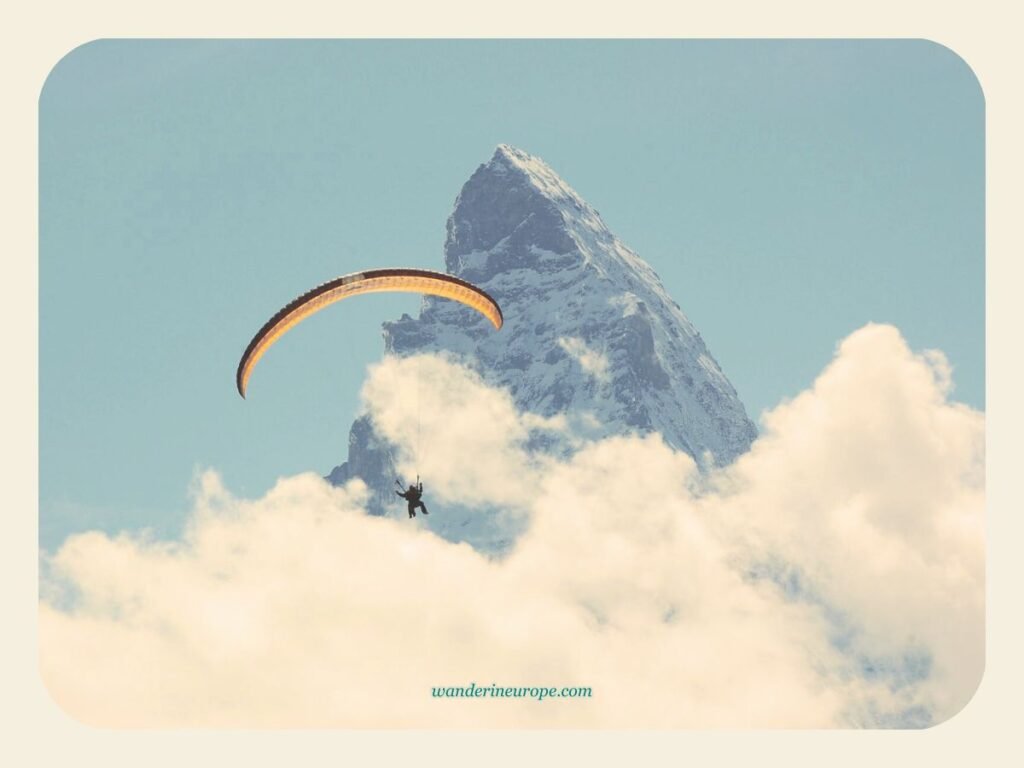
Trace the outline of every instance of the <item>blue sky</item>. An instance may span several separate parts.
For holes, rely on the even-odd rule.
[[[261,365],[246,403],[234,391],[234,368],[249,337],[282,304],[320,281],[361,268],[396,265],[442,268],[443,225],[463,181],[504,141],[542,157],[601,212],[610,229],[651,264],[698,328],[753,416],[806,387],[832,355],[837,341],[869,321],[894,323],[915,349],[940,348],[954,364],[955,398],[984,408],[984,110],[982,94],[968,66],[952,52],[926,41],[610,41],[100,41],[75,50],[57,64],[40,97],[40,541],[49,548],[73,530],[150,527],[173,534],[186,512],[188,486],[197,469],[215,466],[236,494],[261,495],[278,477],[308,470],[325,473],[342,460],[365,366],[381,356],[380,322],[417,308],[414,297],[374,297],[312,318],[274,349],[274,365]]]

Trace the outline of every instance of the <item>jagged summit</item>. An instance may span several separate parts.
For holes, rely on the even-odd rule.
[[[509,145],[500,145],[489,162],[480,166],[466,183],[456,201],[454,210],[447,223],[447,238],[445,243],[446,265],[450,271],[458,272],[467,268],[465,256],[475,253],[489,252],[499,248],[508,251],[527,243],[556,254],[564,254],[573,249],[574,244],[566,228],[565,203],[584,205],[575,192],[561,181],[546,164]]]
[[[491,385],[508,389],[520,409],[546,416],[566,414],[594,426],[590,436],[658,431],[668,444],[693,456],[701,464],[730,462],[747,449],[757,433],[736,393],[705,346],[703,339],[670,296],[651,267],[610,232],[597,212],[543,161],[505,143],[464,184],[446,226],[445,261],[448,271],[480,286],[501,303],[506,322],[500,334],[491,333],[482,317],[460,305],[427,297],[417,319],[406,316],[384,325],[385,351],[398,355],[445,351],[476,370]],[[376,513],[386,512],[393,475],[393,455],[364,416],[352,426],[348,461],[331,472],[330,479],[338,484],[358,475],[379,493]],[[429,524],[442,535],[498,551],[515,536],[496,519],[467,511],[464,516],[431,517]],[[533,448],[555,453],[571,450],[565,443],[539,441]]]
[[[454,210],[447,223],[446,264],[448,271],[472,281],[490,279],[496,272],[523,267],[524,250],[546,251],[555,256],[573,255],[571,259],[526,259],[540,269],[562,268],[570,261],[593,267],[603,276],[629,281],[636,273],[662,290],[660,280],[650,267],[611,233],[597,211],[588,203],[543,160],[508,144],[499,144],[489,161],[478,168],[466,183],[456,200]]]
[[[482,168],[488,168],[495,173],[520,173],[537,192],[562,207],[562,212],[570,217],[585,220],[596,229],[608,232],[598,213],[544,161],[522,150],[507,144],[500,144],[496,149],[491,161]]]

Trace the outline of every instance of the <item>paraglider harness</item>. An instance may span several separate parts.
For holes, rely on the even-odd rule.
[[[415,510],[420,507],[425,515],[429,514],[425,505],[422,501],[423,486],[417,474],[417,481],[415,485],[410,485],[407,491],[396,491],[396,494],[407,500],[409,517],[412,518],[416,516]],[[396,478],[395,483],[401,488],[403,487],[402,483]]]

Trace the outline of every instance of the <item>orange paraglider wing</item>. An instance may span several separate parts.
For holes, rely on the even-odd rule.
[[[291,302],[272,317],[252,339],[244,352],[237,368],[236,385],[239,393],[244,399],[249,378],[255,365],[266,352],[283,334],[303,320],[329,305],[356,295],[378,292],[412,292],[432,295],[457,301],[483,314],[499,330],[504,322],[501,309],[494,299],[481,289],[468,282],[444,273],[410,268],[372,270],[344,275],[314,288]]]

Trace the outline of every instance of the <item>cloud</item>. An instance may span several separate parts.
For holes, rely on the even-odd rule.
[[[577,361],[583,370],[592,375],[599,381],[605,381],[608,377],[608,368],[609,364],[606,355],[589,347],[583,339],[576,337],[562,337],[557,340],[560,347]]]
[[[811,388],[765,415],[763,435],[737,463],[702,479],[689,458],[668,448],[657,435],[612,438],[582,445],[569,459],[538,459],[528,451],[531,433],[567,431],[566,423],[518,413],[507,394],[489,388],[473,373],[437,358],[389,359],[371,369],[363,396],[376,426],[399,444],[402,458],[430,478],[432,522],[450,503],[508,509],[525,520],[524,531],[507,555],[496,559],[434,535],[423,522],[365,516],[362,483],[334,489],[313,474],[285,478],[261,500],[236,499],[211,471],[197,479],[191,523],[181,541],[159,541],[137,533],[75,535],[47,559],[40,619],[41,666],[48,687],[62,707],[81,720],[109,726],[440,727],[809,727],[929,724],[954,715],[972,695],[983,666],[983,415],[949,400],[950,369],[939,353],[912,354],[894,327],[869,326],[848,337]],[[433,686],[469,686],[588,686],[594,695],[585,699],[436,699]]]
[[[424,355],[403,359],[390,357],[372,366],[361,395],[379,433],[399,448],[398,467],[407,476],[418,473],[430,478],[431,490],[443,499],[471,505],[490,504],[521,509],[528,507],[541,467],[524,449],[531,433],[540,430],[557,432],[565,429],[565,418],[545,419],[532,414],[519,414],[509,393],[488,387],[477,374],[434,356]]]
[[[840,343],[836,358],[810,389],[766,415],[764,433],[749,452],[718,478],[719,490],[701,504],[738,535],[736,543],[754,556],[786,562],[788,573],[805,583],[804,596],[829,606],[849,638],[852,650],[877,665],[895,664],[901,656],[927,660],[932,672],[919,689],[939,720],[960,710],[980,680],[984,661],[984,423],[982,414],[948,400],[952,375],[944,356],[933,350],[915,356],[894,327],[870,324]]]

